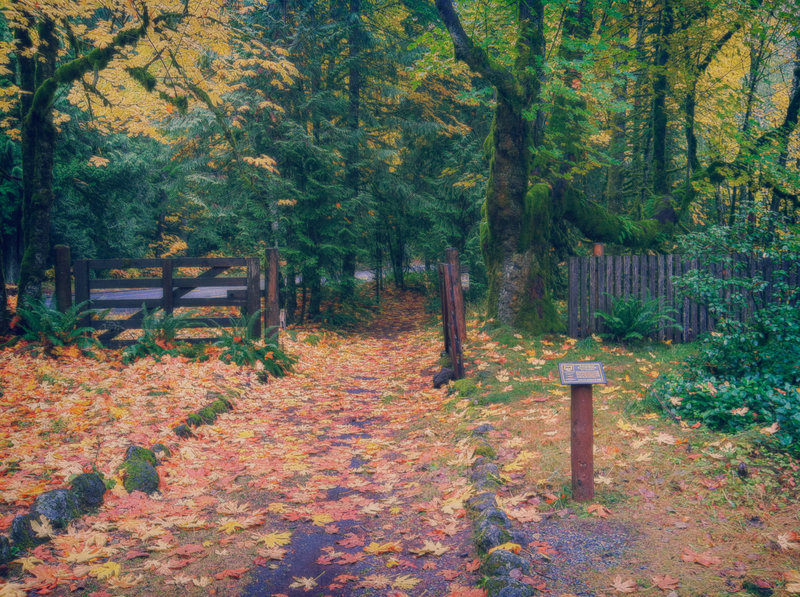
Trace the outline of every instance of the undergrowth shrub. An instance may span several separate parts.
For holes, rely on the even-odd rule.
[[[178,314],[172,313],[164,313],[159,307],[150,313],[143,304],[142,308],[143,314],[142,328],[143,332],[136,343],[126,348],[123,352],[123,363],[129,363],[140,358],[151,356],[158,360],[164,355],[177,356],[185,350],[191,352],[187,344],[179,341],[177,336],[180,331],[192,327],[197,327],[199,323],[191,319],[197,314],[196,310],[192,310]]]
[[[663,405],[684,419],[701,421],[713,429],[734,432],[757,426],[765,430],[764,437],[773,437],[780,448],[800,455],[800,360],[797,355],[800,344],[800,309],[796,303],[798,290],[787,285],[791,268],[797,268],[800,255],[800,236],[776,215],[754,205],[732,226],[714,226],[705,231],[687,236],[683,242],[685,253],[704,256],[705,263],[720,263],[726,275],[714,276],[707,270],[695,270],[675,279],[675,286],[688,297],[705,306],[716,322],[716,329],[701,340],[697,354],[690,358],[682,371],[659,378],[650,391]],[[774,286],[769,290],[760,268],[747,268],[742,255],[771,261],[777,268]]]
[[[83,325],[84,319],[93,316],[103,317],[108,311],[96,309],[87,309],[87,301],[75,304],[63,312],[46,304],[42,301],[34,301],[27,305],[21,306],[16,310],[20,318],[19,324],[23,331],[22,339],[39,344],[46,355],[53,356],[57,348],[75,346],[85,352],[100,346],[98,340],[93,336],[94,327]]]
[[[648,294],[646,299],[642,300],[638,297],[612,297],[611,312],[598,311],[594,314],[601,319],[607,331],[599,335],[617,342],[629,343],[642,341],[653,336],[658,330],[661,323],[666,328],[672,328],[681,329],[672,316],[676,311],[672,307],[667,307],[662,311],[658,299],[650,298]]]
[[[213,345],[223,348],[218,358],[227,363],[234,363],[239,366],[262,367],[264,372],[275,377],[280,377],[290,371],[295,360],[280,349],[276,343],[265,343],[253,337],[251,331],[260,314],[260,310],[248,317],[242,316],[231,321],[231,328],[220,328],[220,337]]]

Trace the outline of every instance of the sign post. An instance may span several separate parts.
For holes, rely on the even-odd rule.
[[[561,385],[571,385],[571,465],[573,498],[579,501],[588,501],[594,497],[592,384],[607,384],[602,362],[579,362],[577,363],[559,363],[559,370]]]

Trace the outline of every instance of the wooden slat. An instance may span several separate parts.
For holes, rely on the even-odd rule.
[[[664,311],[666,312],[673,308],[674,300],[674,291],[672,283],[672,278],[674,270],[673,258],[672,254],[664,256],[665,264],[665,278],[664,282],[665,286],[665,298],[663,306]],[[674,341],[675,337],[674,328],[665,325],[664,334],[664,340]],[[672,316],[671,311],[666,314]]]
[[[577,309],[579,290],[577,280],[578,272],[577,274],[578,257],[570,257],[568,261],[568,294],[567,315],[568,333],[571,338],[578,338],[578,316]]]
[[[92,259],[87,261],[89,269],[100,269],[161,268],[163,263],[167,259]],[[174,258],[170,259],[174,269],[189,267],[221,267],[225,268],[232,267],[246,267],[246,258]]]
[[[622,292],[624,297],[626,298],[630,297],[631,293],[631,256],[626,254],[623,258],[622,274],[623,280],[623,287]]]
[[[664,255],[656,255],[657,269],[657,276],[656,295],[658,299],[659,309],[661,312],[665,306],[666,290],[666,264]],[[665,340],[665,329],[663,320],[660,320],[658,324],[657,339],[661,341]]]
[[[589,335],[597,332],[597,319],[594,314],[598,309],[598,262],[599,258],[595,257],[589,257],[589,298],[588,327]]]
[[[614,264],[613,257],[609,256],[605,256],[603,259],[605,262],[605,276],[603,297],[604,306],[603,310],[609,313],[612,309],[614,290],[614,273],[613,268]]]
[[[171,261],[165,261],[162,266],[162,308],[165,313],[170,314],[173,312],[173,308],[174,300],[172,279],[173,277],[173,266]]]
[[[588,337],[590,334],[588,327],[589,315],[589,257],[580,257],[578,262],[579,266],[578,284],[580,291],[579,301],[580,311],[580,338]]]
[[[89,324],[97,330],[116,330],[118,333],[122,331],[134,329],[140,329],[143,319],[139,313],[137,316],[127,319],[115,319],[93,320]],[[222,317],[208,317],[204,318],[188,318],[183,321],[193,324],[198,324],[188,329],[196,329],[200,327],[209,327],[209,323],[225,328],[232,327],[236,322],[236,318]]]

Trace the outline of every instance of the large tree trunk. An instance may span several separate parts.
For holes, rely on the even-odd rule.
[[[69,61],[57,68],[58,46],[54,23],[47,18],[37,21],[33,15],[26,14],[30,26],[26,29],[16,29],[14,33],[17,46],[22,98],[20,105],[21,111],[23,182],[22,228],[24,250],[20,268],[19,291],[19,303],[40,299],[50,247],[50,214],[53,203],[53,171],[56,131],[53,122],[52,105],[59,89],[80,79],[85,73],[103,69],[121,48],[136,43],[146,32],[150,22],[145,8],[140,26],[119,31],[107,46],[93,49],[85,55]],[[30,33],[35,24],[39,42],[34,49]]]
[[[52,97],[44,101],[34,101],[36,93],[45,93],[46,89],[39,89],[54,74],[58,48],[52,20],[43,20],[38,27],[39,43],[36,59],[26,58],[20,60],[20,76],[23,94],[31,94],[31,99],[22,103],[22,152],[24,188],[22,214],[22,228],[24,247],[20,274],[18,302],[24,304],[40,298],[50,246],[50,214],[54,197],[52,185],[55,143],[55,131],[52,112]],[[23,48],[31,41],[28,32],[16,35]],[[51,97],[55,92],[55,85],[51,85]]]
[[[669,46],[674,24],[672,0],[664,0],[664,4],[660,15],[661,23],[658,47],[656,51],[653,84],[652,122],[653,136],[653,191],[657,198],[662,198],[669,194],[668,167],[668,146],[666,101],[669,85],[666,68],[670,55],[670,50]]]

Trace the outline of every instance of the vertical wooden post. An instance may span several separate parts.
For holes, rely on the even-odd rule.
[[[459,340],[463,343],[466,339],[465,306],[460,278],[461,272],[460,264],[457,250],[453,248],[446,248],[445,253],[447,262],[451,267],[451,283],[453,290],[453,299],[455,304],[454,317]]]
[[[89,282],[89,269],[87,260],[77,260],[73,266],[75,281],[75,303],[80,304],[85,303],[81,310],[91,308]],[[81,324],[84,326],[89,325],[89,318],[87,317],[82,319]]]
[[[260,266],[259,259],[251,257],[246,259],[247,269],[246,312],[248,319],[253,315],[260,312]],[[261,337],[261,318],[259,313],[259,317],[254,318],[252,325],[249,331],[252,338],[256,339]]]
[[[568,333],[570,337],[575,338],[579,337],[578,326],[578,296],[579,290],[578,286],[577,257],[570,257],[568,261]]]
[[[452,265],[448,264],[442,264],[444,275],[444,297],[443,301],[447,306],[448,315],[446,327],[449,339],[448,350],[451,360],[454,377],[457,379],[463,378],[464,374],[462,345],[457,322],[458,320],[460,307],[457,302],[454,289],[455,285],[460,285],[460,281]]]
[[[162,295],[161,306],[165,315],[173,313],[174,307],[173,282],[173,262],[169,259],[162,259]]]
[[[73,265],[75,280],[75,302],[78,304],[86,302],[90,300],[89,278],[88,271],[89,273],[88,262],[85,260],[77,260]],[[84,306],[84,308],[89,308],[89,306]]]
[[[573,498],[579,501],[591,500],[594,496],[593,445],[593,422],[592,385],[571,385],[571,462]]]
[[[266,295],[265,322],[265,337],[268,342],[273,341],[277,341],[278,332],[280,324],[280,313],[278,293],[279,261],[279,250],[276,248],[268,248],[266,251],[266,258],[267,278],[265,290]]]
[[[57,245],[54,247],[55,253],[55,295],[56,307],[59,311],[64,312],[68,310],[72,304],[71,273],[71,265],[70,248],[65,245]]]
[[[444,343],[444,351],[449,353],[450,349],[449,324],[449,316],[450,318],[449,305],[447,300],[445,264],[438,264],[439,288],[441,307],[441,313],[443,329]]]

